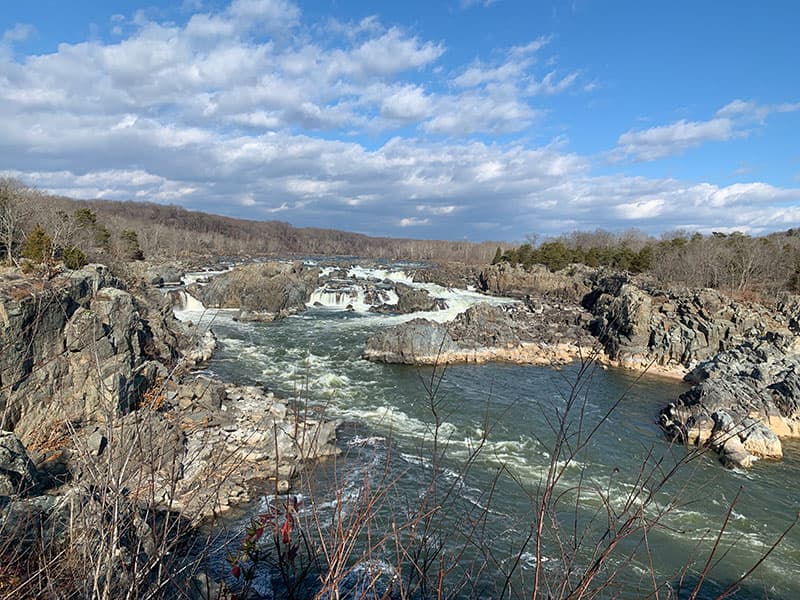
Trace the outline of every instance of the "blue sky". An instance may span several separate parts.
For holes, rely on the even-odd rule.
[[[653,235],[675,230],[767,232],[800,226],[800,86],[798,74],[800,10],[793,2],[643,2],[471,0],[432,2],[387,2],[259,0],[95,1],[31,0],[6,6],[0,18],[0,172],[49,191],[74,197],[147,200],[247,218],[284,220],[299,226],[336,227],[375,235],[482,240],[517,240],[534,233],[544,236],[575,230],[639,228]]]

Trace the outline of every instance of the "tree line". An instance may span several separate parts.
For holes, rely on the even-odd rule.
[[[698,233],[674,232],[657,239],[634,230],[617,234],[600,230],[593,232],[577,232],[537,244],[534,237],[527,243],[504,251],[497,247],[492,263],[508,263],[529,269],[536,264],[542,265],[553,271],[561,270],[572,264],[580,264],[592,267],[604,267],[636,273],[648,273],[664,284],[714,288],[736,296],[748,296],[770,298],[782,291],[800,291],[800,230],[792,229],[764,236],[751,236],[741,232],[726,233],[716,232],[709,235]]]
[[[285,222],[245,220],[188,210],[182,207],[145,202],[96,200],[84,201],[46,194],[12,179],[0,179],[0,251],[7,262],[18,262],[23,259],[38,262],[62,261],[78,264],[88,260],[104,262],[137,259],[160,260],[204,258],[219,256],[346,255],[388,260],[457,261],[473,264],[486,264],[491,258],[496,242],[478,243],[463,241],[424,240],[376,237],[330,229],[295,227]],[[26,251],[28,238],[37,249]]]

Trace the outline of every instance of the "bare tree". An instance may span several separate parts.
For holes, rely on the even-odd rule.
[[[8,178],[0,178],[0,242],[9,263],[14,262],[14,248],[22,236],[25,222],[32,210],[29,200],[33,191],[17,180]]]

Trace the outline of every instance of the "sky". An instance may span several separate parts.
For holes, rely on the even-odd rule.
[[[510,241],[599,228],[620,232],[634,227],[655,236],[679,230],[763,233],[800,226],[800,8],[795,1],[660,2],[581,0],[460,0],[384,2],[362,0],[29,0],[5,3],[0,14],[0,173],[47,191],[71,197],[150,201],[232,216],[401,237]]]

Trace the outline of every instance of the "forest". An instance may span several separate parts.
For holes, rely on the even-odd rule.
[[[331,229],[299,228],[284,222],[247,220],[188,210],[178,206],[135,201],[77,200],[47,194],[12,179],[0,179],[0,250],[8,260],[18,254],[37,224],[52,240],[52,251],[60,256],[64,248],[79,247],[90,260],[106,261],[116,257],[135,258],[139,252],[148,260],[186,259],[219,256],[354,255],[375,259],[438,260],[484,263],[491,259],[496,242],[478,244],[464,241],[420,240],[374,237]]]
[[[465,241],[423,240],[374,237],[330,229],[295,227],[285,222],[246,220],[188,210],[182,207],[145,202],[72,199],[50,195],[12,179],[0,179],[0,254],[7,263],[62,263],[73,269],[89,262],[111,263],[145,259],[152,261],[230,257],[317,255],[357,256],[376,259],[457,262],[475,265],[506,263],[528,269],[539,263],[554,272],[575,264],[650,274],[663,284],[714,288],[737,296],[770,299],[783,290],[800,290],[800,228],[762,236],[750,236],[740,232],[703,234],[681,231],[667,233],[657,238],[634,229],[616,233],[601,230],[571,233],[540,241],[534,234],[523,244],[474,243]]]
[[[780,291],[800,291],[800,229],[790,229],[785,231],[762,236],[752,236],[739,232],[726,233],[713,232],[709,235],[681,231],[666,233],[658,239],[636,230],[630,230],[617,234],[601,230],[593,232],[576,232],[537,244],[535,239],[504,251],[498,246],[492,263],[507,263],[529,269],[535,264],[541,264],[555,272],[573,264],[580,264],[592,267],[603,267],[635,273],[648,273],[664,284],[717,289],[737,297],[753,299],[771,299]]]

